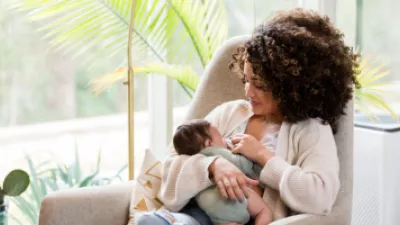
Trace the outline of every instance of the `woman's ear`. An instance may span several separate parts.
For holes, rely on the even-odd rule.
[[[207,139],[204,144],[205,146],[206,147],[212,146],[211,145],[212,143],[210,139]]]

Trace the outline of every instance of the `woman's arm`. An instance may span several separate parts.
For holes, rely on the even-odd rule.
[[[178,155],[172,146],[170,150],[171,153],[163,163],[161,187],[160,189],[159,197],[163,202],[167,208],[173,211],[180,211],[196,194],[212,185],[210,178],[209,169],[210,165],[215,159],[215,157],[208,157],[201,154],[197,154],[192,156],[184,155]],[[211,111],[205,118],[205,119],[215,126],[219,128],[222,111],[224,103]]]
[[[243,199],[249,194],[248,185],[253,186],[258,184],[258,180],[253,180],[249,178],[233,164],[222,157],[215,156],[213,157],[198,154],[193,156],[180,156],[170,157],[164,164],[163,170],[168,172],[163,174],[160,194],[160,198],[164,203],[167,208],[173,211],[178,211],[184,207],[189,201],[192,198],[201,191],[212,185],[210,178],[216,182],[221,193],[225,198],[238,199]]]
[[[162,184],[161,185],[160,198],[168,209],[175,211],[181,210],[189,201],[192,198],[201,191],[212,185],[212,183],[209,178],[209,173],[208,169],[210,165],[215,159],[215,157],[208,157],[198,154],[193,156],[181,155],[176,155],[176,154],[168,157],[163,164]]]
[[[310,129],[304,129],[299,133],[298,152],[297,166],[292,166],[279,156],[275,156],[269,159],[262,171],[260,175],[260,181],[265,184],[279,191],[282,199],[292,210],[302,213],[307,213],[319,215],[325,215],[330,212],[335,202],[340,187],[339,176],[339,164],[335,142],[330,126],[326,125],[317,125]]]

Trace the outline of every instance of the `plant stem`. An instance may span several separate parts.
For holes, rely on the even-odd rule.
[[[128,136],[129,152],[129,180],[134,180],[134,74],[132,62],[132,52],[133,42],[132,44],[133,36],[134,25],[135,5],[135,0],[132,0],[130,15],[130,22],[129,22],[127,55],[128,61],[128,117],[129,125],[128,130],[129,138]]]

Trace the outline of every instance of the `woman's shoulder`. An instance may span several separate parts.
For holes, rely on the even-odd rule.
[[[324,132],[332,133],[332,129],[330,125],[328,123],[324,123],[321,119],[317,118],[310,118],[305,120],[297,122],[298,123],[294,124],[297,128],[297,131],[301,133],[312,133],[317,132],[319,133]]]
[[[222,112],[229,112],[240,111],[244,111],[248,112],[251,110],[249,102],[243,99],[238,99],[236,100],[228,101],[221,104],[217,106],[218,110],[219,110]]]
[[[297,136],[297,140],[301,142],[315,143],[320,141],[323,139],[333,139],[334,136],[332,130],[331,126],[328,124],[322,123],[324,122],[320,119],[311,118],[304,120],[291,125],[293,129],[293,135]]]

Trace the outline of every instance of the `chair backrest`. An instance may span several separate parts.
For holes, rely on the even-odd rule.
[[[208,114],[214,107],[224,102],[237,99],[244,98],[244,89],[241,81],[238,76],[229,70],[229,62],[232,61],[232,54],[236,52],[237,47],[245,42],[250,36],[245,35],[232,38],[224,42],[215,53],[212,59],[207,66],[201,80],[198,88],[191,103],[186,119],[202,118]],[[347,104],[346,115],[341,118],[335,138],[340,162],[340,176],[341,188],[332,213],[329,217],[339,217],[343,223],[335,223],[338,224],[350,224],[351,218],[353,179],[353,100]]]

